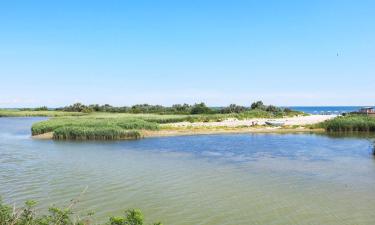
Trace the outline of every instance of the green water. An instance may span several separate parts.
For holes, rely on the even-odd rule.
[[[79,213],[84,214],[89,211],[96,211],[95,218],[99,221],[108,216],[120,214],[125,208],[140,208],[149,220],[161,220],[167,225],[224,224],[231,225],[270,224],[375,224],[375,160],[371,153],[373,145],[373,137],[348,137],[305,134],[265,134],[215,135],[154,138],[135,141],[109,142],[75,142],[40,140],[31,139],[29,129],[32,123],[43,118],[0,118],[0,194],[6,202],[19,204],[28,199],[34,199],[40,202],[39,207],[44,208],[54,203],[60,206],[67,204],[69,200],[79,195],[82,190],[89,187],[76,208]]]

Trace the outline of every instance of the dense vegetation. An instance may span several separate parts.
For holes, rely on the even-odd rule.
[[[240,106],[235,104],[232,104],[226,107],[208,107],[203,103],[198,103],[193,105],[185,104],[176,104],[170,107],[158,105],[140,104],[129,107],[126,106],[122,107],[115,107],[107,104],[103,105],[85,105],[80,103],[76,103],[72,105],[60,108],[53,109],[49,109],[45,106],[35,108],[9,109],[0,109],[0,117],[33,116],[45,116],[49,117],[66,116],[75,116],[86,115],[94,112],[109,113],[149,114],[170,115],[210,115],[233,114],[235,115],[230,117],[235,117],[239,119],[243,118],[263,116],[267,118],[272,117],[293,116],[303,114],[302,112],[293,111],[287,108],[283,108],[270,105],[264,105],[262,101],[251,103],[251,107]],[[194,120],[193,116],[190,120]]]
[[[208,122],[213,121],[218,122],[230,118],[235,118],[240,120],[254,118],[278,118],[286,116],[291,116],[302,115],[303,113],[273,106],[266,106],[260,101],[254,103],[249,107],[240,106],[232,104],[227,107],[221,108],[209,108],[203,103],[191,105],[186,104],[167,107],[156,105],[137,105],[130,107],[113,107],[109,105],[90,105],[88,106],[78,103],[63,108],[46,111],[47,107],[40,107],[33,111],[28,111],[31,109],[17,110],[0,110],[0,114],[6,111],[3,115],[28,116],[26,115],[54,116],[59,117],[36,123],[31,127],[32,135],[37,135],[52,132],[54,139],[94,140],[137,139],[142,137],[141,130],[159,130],[160,124],[180,122]]]
[[[63,118],[55,118],[45,121],[34,123],[31,129],[33,135],[44,134],[42,133],[53,132],[54,139],[90,140],[104,140],[127,139],[137,139],[141,137],[139,130],[159,130],[159,125],[154,122],[149,122],[144,120],[124,117],[111,118],[91,117],[67,117]]]
[[[76,103],[72,105],[57,109],[57,110],[71,112],[82,112],[86,113],[91,112],[105,112],[128,113],[143,113],[166,114],[181,114],[185,115],[208,114],[220,114],[241,113],[249,111],[256,110],[263,111],[276,114],[286,114],[291,112],[291,110],[286,108],[286,109],[270,105],[264,105],[262,101],[258,101],[251,104],[251,107],[240,106],[238,105],[232,104],[227,107],[221,107],[213,108],[207,107],[205,103],[197,103],[193,105],[185,104],[176,104],[169,107],[158,105],[140,104],[129,107],[126,106],[122,107],[114,107],[108,104],[102,105],[84,105],[80,103]]]
[[[325,129],[330,132],[375,132],[375,118],[373,117],[368,116],[364,115],[345,115],[347,116],[343,116],[337,117],[331,120],[326,121],[320,124],[317,126]]]
[[[3,203],[0,198],[0,224],[3,225],[88,225],[99,224],[92,221],[91,214],[89,214],[86,216],[74,216],[72,209],[74,202],[66,208],[62,209],[55,207],[49,208],[48,213],[43,215],[38,215],[35,210],[36,201],[27,201],[24,207],[18,208],[14,208],[7,205]],[[131,209],[125,211],[124,216],[110,217],[107,222],[102,225],[144,225],[144,218],[141,211],[137,209]],[[159,222],[157,223],[153,223],[153,225],[163,225]]]
[[[130,130],[126,130],[122,128],[117,126],[101,127],[90,127],[67,126],[58,128],[53,131],[53,138],[60,140],[107,140],[130,139],[138,139],[142,137],[139,131]]]
[[[36,135],[48,132],[52,132],[58,128],[67,127],[95,128],[107,127],[117,127],[126,130],[135,130],[140,129],[155,130],[159,129],[159,125],[153,122],[149,122],[140,119],[124,118],[121,117],[117,118],[83,117],[67,117],[63,118],[53,118],[49,120],[38,122],[33,125],[31,130],[33,135]]]

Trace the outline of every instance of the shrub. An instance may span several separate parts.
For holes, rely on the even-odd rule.
[[[46,106],[40,106],[42,107],[38,107],[33,110],[37,111],[48,111],[48,107]]]
[[[38,215],[35,209],[36,201],[27,201],[24,207],[18,208],[13,208],[3,203],[0,198],[0,224],[3,225],[89,225],[98,224],[93,222],[91,218],[90,219],[91,214],[83,217],[75,215],[72,209],[73,204],[68,207],[63,209],[55,207],[50,207],[47,214]],[[109,218],[107,223],[102,225],[144,225],[144,218],[142,212],[138,209],[130,209],[125,211],[124,216],[118,216]],[[155,225],[163,225],[159,222],[157,223],[152,223]]]
[[[229,106],[221,109],[220,112],[225,114],[230,113],[239,113],[243,112],[247,110],[246,107],[237,105],[235,104],[230,104]]]
[[[252,110],[256,109],[265,110],[266,106],[264,105],[262,101],[258,101],[251,104],[251,109],[254,109]]]
[[[201,102],[203,103],[196,104],[198,103],[194,104],[194,105],[191,109],[191,114],[209,114],[213,113],[213,110],[206,106],[205,103]]]
[[[266,111],[271,112],[281,112],[282,111],[281,108],[271,105],[270,105],[266,107]]]

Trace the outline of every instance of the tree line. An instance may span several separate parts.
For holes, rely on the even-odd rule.
[[[261,101],[256,101],[249,107],[233,104],[226,107],[208,107],[204,102],[193,104],[194,105],[186,104],[175,104],[171,106],[154,105],[146,104],[138,104],[131,106],[127,106],[117,107],[106,104],[102,105],[96,104],[85,105],[81,103],[76,103],[71,105],[55,109],[60,111],[75,112],[82,112],[86,113],[95,112],[101,112],[124,113],[145,113],[168,114],[182,114],[186,115],[195,114],[219,114],[240,113],[253,110],[258,110],[276,113],[279,112],[291,112],[292,110],[271,105],[266,105]],[[40,107],[39,109],[44,107]]]

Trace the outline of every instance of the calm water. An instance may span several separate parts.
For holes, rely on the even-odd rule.
[[[148,219],[160,220],[169,225],[224,224],[230,225],[267,224],[375,224],[375,160],[371,154],[373,140],[369,138],[332,137],[308,134],[257,134],[194,136],[146,139],[137,141],[107,142],[69,142],[31,139],[29,131],[30,125],[41,118],[0,118],[0,193],[6,201],[20,203],[27,199],[37,199],[43,208],[53,203],[64,205],[68,200],[77,196],[87,185],[88,189],[76,209],[83,213],[96,210],[96,218],[100,220],[106,216],[120,214],[123,209],[134,207],[142,209]]]
[[[294,110],[301,111],[310,114],[336,114],[338,115],[343,113],[347,113],[355,111],[357,111],[364,106],[292,106],[288,108],[290,108]]]

